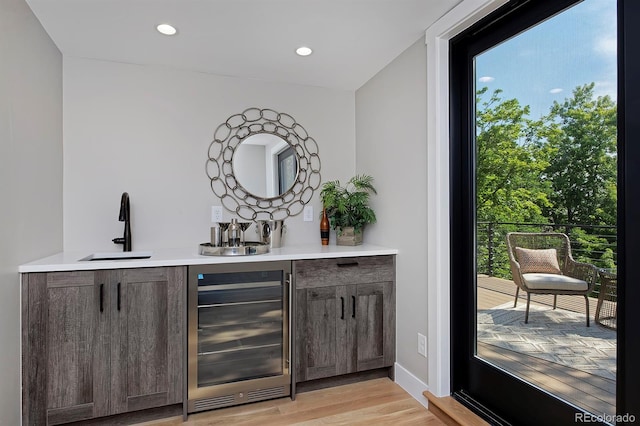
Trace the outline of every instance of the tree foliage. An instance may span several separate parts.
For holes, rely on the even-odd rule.
[[[503,99],[501,89],[489,94],[486,87],[478,90],[476,100],[476,213],[478,222],[568,224],[571,240],[575,242],[574,253],[578,259],[594,261],[601,267],[612,267],[616,264],[613,251],[615,235],[601,235],[591,227],[574,225],[602,225],[615,226],[617,209],[617,112],[615,102],[608,96],[595,97],[594,82],[575,88],[571,97],[551,105],[549,113],[538,120],[529,119],[529,107],[521,105],[517,99]],[[494,268],[497,276],[509,275],[505,249],[494,250]],[[505,225],[491,230],[493,241],[503,240],[505,232],[524,229],[515,225]],[[483,262],[484,248],[479,224],[479,263]]]
[[[594,83],[575,88],[572,98],[567,99],[562,103],[554,102],[550,112],[546,119],[548,123],[546,138],[552,153],[544,178],[550,183],[553,189],[550,195],[553,207],[545,211],[553,222],[587,224],[608,224],[612,225],[616,223],[616,186],[617,166],[616,143],[616,104],[607,96],[594,98],[593,93]]]
[[[550,191],[550,184],[540,179],[541,174],[549,165],[537,144],[533,143],[530,130],[538,125],[527,118],[529,106],[521,107],[517,99],[504,100],[500,97],[501,91],[495,90],[488,101],[482,102],[481,98],[487,91],[486,87],[478,92],[477,104],[481,104],[476,116],[477,133],[476,138],[476,159],[477,218],[481,221],[508,222],[527,222],[544,220],[543,209],[552,207],[548,198]]]

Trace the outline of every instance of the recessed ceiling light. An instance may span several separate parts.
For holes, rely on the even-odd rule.
[[[301,56],[307,56],[311,54],[313,50],[308,47],[304,47],[304,46],[302,47],[298,47],[300,48],[296,49],[296,53]]]
[[[156,28],[159,33],[166,35],[175,35],[177,32],[176,28],[168,24],[158,24]]]

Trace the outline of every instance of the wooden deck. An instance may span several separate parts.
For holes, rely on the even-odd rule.
[[[488,344],[478,342],[477,351],[479,357],[571,403],[597,414],[615,414],[615,381],[557,364]],[[516,285],[511,281],[479,274],[477,286],[477,310],[488,309],[507,303],[514,303]],[[585,303],[583,297],[570,296],[558,296],[557,308],[585,314]],[[553,295],[532,295],[531,304],[553,306]],[[590,315],[592,327],[597,326],[593,320],[596,307],[597,299],[590,298]],[[526,293],[520,291],[518,304],[526,302]]]

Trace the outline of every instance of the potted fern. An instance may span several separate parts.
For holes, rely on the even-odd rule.
[[[339,180],[330,181],[323,184],[320,196],[332,229],[337,231],[336,245],[357,245],[362,244],[362,236],[365,225],[375,223],[376,219],[375,213],[369,205],[370,194],[377,194],[373,184],[373,178],[368,175],[356,175],[349,180],[345,186],[341,186]]]

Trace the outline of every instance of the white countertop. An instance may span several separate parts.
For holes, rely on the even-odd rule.
[[[198,245],[192,248],[151,250],[152,256],[146,259],[99,260],[93,261],[79,261],[92,253],[89,251],[63,252],[27,263],[19,266],[19,273],[68,271],[85,270],[132,268],[210,264],[237,263],[311,259],[387,255],[397,254],[399,250],[366,244],[358,246],[340,246],[334,245],[324,246],[316,244],[303,246],[289,246],[273,249],[269,253],[257,255],[239,256],[206,256],[198,254]]]

